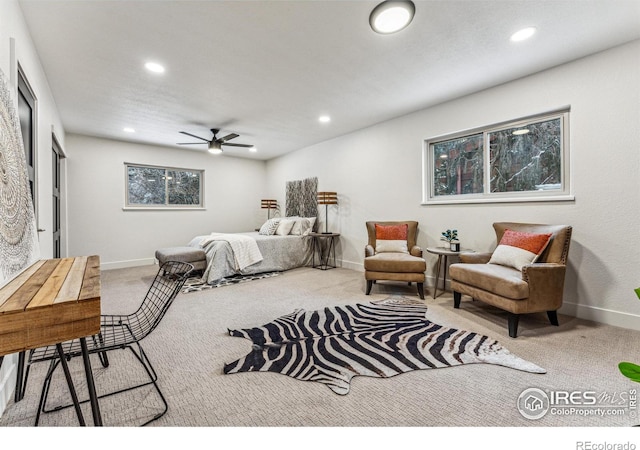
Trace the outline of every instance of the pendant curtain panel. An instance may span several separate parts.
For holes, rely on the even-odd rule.
[[[317,217],[317,191],[318,181],[317,177],[313,177],[302,180],[290,181],[286,183],[286,216],[313,217]]]

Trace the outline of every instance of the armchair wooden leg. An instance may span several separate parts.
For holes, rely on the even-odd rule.
[[[455,291],[453,292],[454,300],[454,308],[459,309],[461,300],[461,293]]]
[[[374,280],[367,280],[366,291],[366,295],[369,295],[372,287],[373,281]]]
[[[424,300],[424,292],[423,283],[417,283],[417,287],[419,295],[422,300]]]
[[[508,318],[508,324],[509,336],[513,338],[517,338],[517,332],[519,320],[519,315],[517,314],[509,313]]]
[[[550,323],[555,326],[559,326],[558,318],[557,315],[557,311],[553,310],[555,311],[547,311],[547,313]]]

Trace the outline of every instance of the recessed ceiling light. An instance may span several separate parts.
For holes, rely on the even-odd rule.
[[[376,6],[371,13],[369,20],[371,28],[378,33],[383,34],[388,34],[397,32],[409,25],[413,18],[415,13],[415,6],[413,2],[409,0],[386,0]]]
[[[148,62],[145,64],[145,68],[149,71],[155,73],[163,73],[165,72],[165,68],[161,65],[159,63],[153,62]]]
[[[331,118],[329,116],[325,115],[321,116],[320,116],[318,120],[322,123],[327,123],[331,121]]]
[[[536,31],[536,27],[528,27],[518,31],[511,35],[510,40],[514,42],[517,42],[522,41],[528,39],[534,35]]]
[[[125,132],[130,133],[134,133],[135,131],[136,130],[130,127],[126,127],[122,130]]]
[[[528,129],[520,129],[512,132],[513,135],[524,135],[529,133],[531,131]]]

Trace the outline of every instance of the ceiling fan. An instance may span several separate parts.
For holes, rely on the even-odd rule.
[[[208,151],[213,154],[219,154],[223,152],[222,146],[231,146],[238,147],[253,148],[254,145],[229,143],[228,141],[239,137],[239,135],[235,133],[231,133],[223,137],[219,138],[217,137],[217,133],[221,130],[217,129],[210,129],[213,135],[212,139],[206,139],[192,134],[184,131],[180,131],[180,133],[199,139],[204,142],[178,143],[178,145],[200,145],[206,143],[208,144]]]

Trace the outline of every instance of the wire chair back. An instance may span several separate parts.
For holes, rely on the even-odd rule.
[[[101,332],[87,341],[89,353],[102,352],[136,343],[148,336],[158,325],[182,288],[189,275],[193,270],[193,266],[188,263],[173,261],[167,261],[161,266],[138,309],[134,313],[123,315],[101,315]],[[30,362],[52,359],[57,357],[55,346],[50,346],[33,350],[28,358]],[[81,352],[80,341],[76,339],[62,344],[64,351],[68,358],[79,356]]]
[[[109,367],[108,351],[129,348],[141,364],[149,377],[149,381],[100,395],[98,399],[153,384],[163,404],[163,410],[142,424],[145,425],[157,419],[166,413],[168,404],[157,383],[158,376],[140,342],[158,326],[194,268],[190,263],[168,261],[161,266],[156,275],[141,304],[135,312],[125,315],[101,315],[101,324],[100,333],[86,340],[88,354],[97,353],[104,368]],[[23,392],[26,386],[30,368],[33,363],[50,360],[50,366],[44,381],[38,410],[35,421],[38,425],[41,412],[53,412],[73,405],[59,406],[48,410],[46,405],[52,377],[61,357],[55,345],[31,350],[25,376]],[[61,344],[65,360],[83,355],[81,340],[77,339]]]

